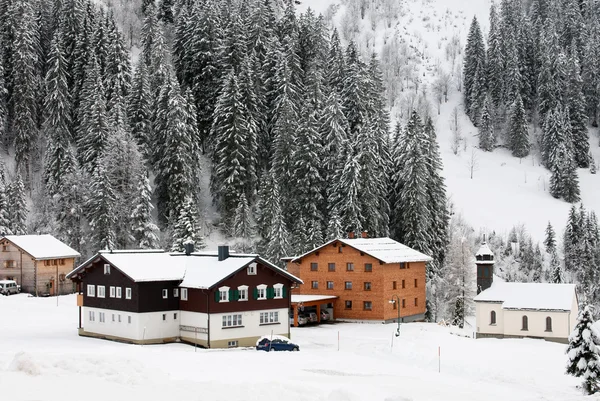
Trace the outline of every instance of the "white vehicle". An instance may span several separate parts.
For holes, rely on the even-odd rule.
[[[16,294],[20,292],[20,286],[13,280],[0,280],[0,294],[5,295],[7,296],[12,294]]]

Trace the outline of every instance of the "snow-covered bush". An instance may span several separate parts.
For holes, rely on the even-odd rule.
[[[598,391],[598,379],[600,375],[600,358],[598,354],[599,350],[598,343],[598,335],[593,327],[592,316],[589,306],[586,306],[579,314],[575,328],[569,337],[569,345],[567,351],[568,360],[567,367],[567,373],[574,376],[583,378],[583,388],[588,394],[592,394]]]

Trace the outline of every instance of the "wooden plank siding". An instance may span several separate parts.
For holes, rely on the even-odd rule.
[[[61,259],[41,260],[36,260],[29,254],[5,239],[0,242],[0,279],[13,279],[20,285],[22,291],[36,295],[54,294],[54,290],[50,288],[53,282],[58,281],[58,294],[69,294],[74,292],[74,286],[72,281],[68,279],[61,280],[59,279],[74,269],[75,262],[75,258],[64,258],[61,265]]]

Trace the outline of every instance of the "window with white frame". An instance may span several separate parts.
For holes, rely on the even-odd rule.
[[[97,288],[97,297],[100,298],[105,298],[105,286],[102,286],[98,285]]]
[[[242,325],[242,315],[240,314],[235,314],[231,315],[223,315],[222,320],[222,327],[241,327]]]
[[[163,289],[162,292],[162,298],[164,299],[168,298],[168,289]]]
[[[109,295],[111,298],[115,298],[116,294],[116,288],[114,286],[110,286],[109,289]]]
[[[250,275],[256,275],[257,273],[257,264],[254,262],[249,265],[248,264],[247,270],[247,274]]]
[[[93,311],[89,311],[89,321],[93,322],[94,320],[95,322],[95,312]]]
[[[278,283],[273,286],[274,288],[274,297],[275,299],[279,299],[283,298],[283,288],[284,284]]]
[[[122,288],[120,287],[116,287],[116,298],[122,298]]]
[[[104,323],[105,321],[105,313],[103,312],[99,312],[99,321],[100,323]]]
[[[116,317],[115,314],[112,314],[112,322],[115,322],[116,321]]]
[[[238,345],[238,341],[236,340],[231,340],[233,341],[228,341],[228,347],[230,348],[237,347]]]
[[[177,298],[178,296],[179,298],[179,290],[178,288],[174,288],[173,291],[173,297]]]
[[[168,314],[162,314],[162,320],[165,321],[166,321],[167,315]]]
[[[104,274],[106,275],[110,275],[111,269],[111,268],[110,264],[104,264]]]
[[[267,299],[267,285],[263,284],[259,285],[257,287],[256,299],[260,300],[264,300]]]
[[[130,288],[126,288],[126,295],[125,293],[126,299],[131,299],[132,297],[132,289]]]
[[[248,289],[249,287],[245,285],[238,287],[238,292],[239,294],[238,301],[247,301],[248,299]]]
[[[92,285],[88,284],[87,287],[87,296],[90,297],[95,297],[95,285]]]
[[[260,315],[260,324],[272,324],[279,323],[279,312],[277,311],[272,311],[268,312],[261,312]]]
[[[131,324],[132,321],[131,316],[128,316],[128,324]]]
[[[229,302],[229,287],[224,286],[219,288],[219,302]]]
[[[186,288],[182,288],[181,291],[181,299],[187,301],[188,299],[188,289]]]
[[[119,313],[118,318],[118,322],[121,323],[121,316]]]

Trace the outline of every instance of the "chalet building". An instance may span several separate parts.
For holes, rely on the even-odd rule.
[[[75,259],[80,257],[79,253],[62,242],[50,235],[10,235],[0,238],[0,279],[14,280],[21,286],[21,290],[35,295],[57,295],[74,293],[74,284],[65,277],[75,267]]]
[[[474,299],[476,307],[476,338],[521,338],[526,337],[543,339],[558,342],[567,343],[569,335],[575,327],[578,311],[578,302],[574,284],[532,283],[511,283],[505,282],[494,276],[494,256],[488,245],[484,242],[476,254],[477,276],[477,290],[478,294]]]
[[[79,314],[79,335],[136,343],[159,343],[182,341],[210,348],[222,348],[240,346],[254,346],[258,337],[272,333],[289,337],[290,289],[302,281],[255,254],[229,254],[229,248],[224,246],[216,253],[195,253],[190,249],[184,253],[168,253],[161,250],[147,251],[102,251],[88,260],[67,276],[77,283]]]
[[[330,306],[336,320],[396,322],[400,315],[400,321],[405,322],[423,320],[426,306],[426,263],[432,258],[389,238],[367,238],[365,233],[358,239],[351,232],[348,238],[332,240],[317,248],[297,257],[286,258],[288,271],[302,279],[303,283],[293,290],[292,301],[294,312],[294,324],[297,325],[298,309],[313,305],[317,305],[317,314],[320,318],[319,308]]]

